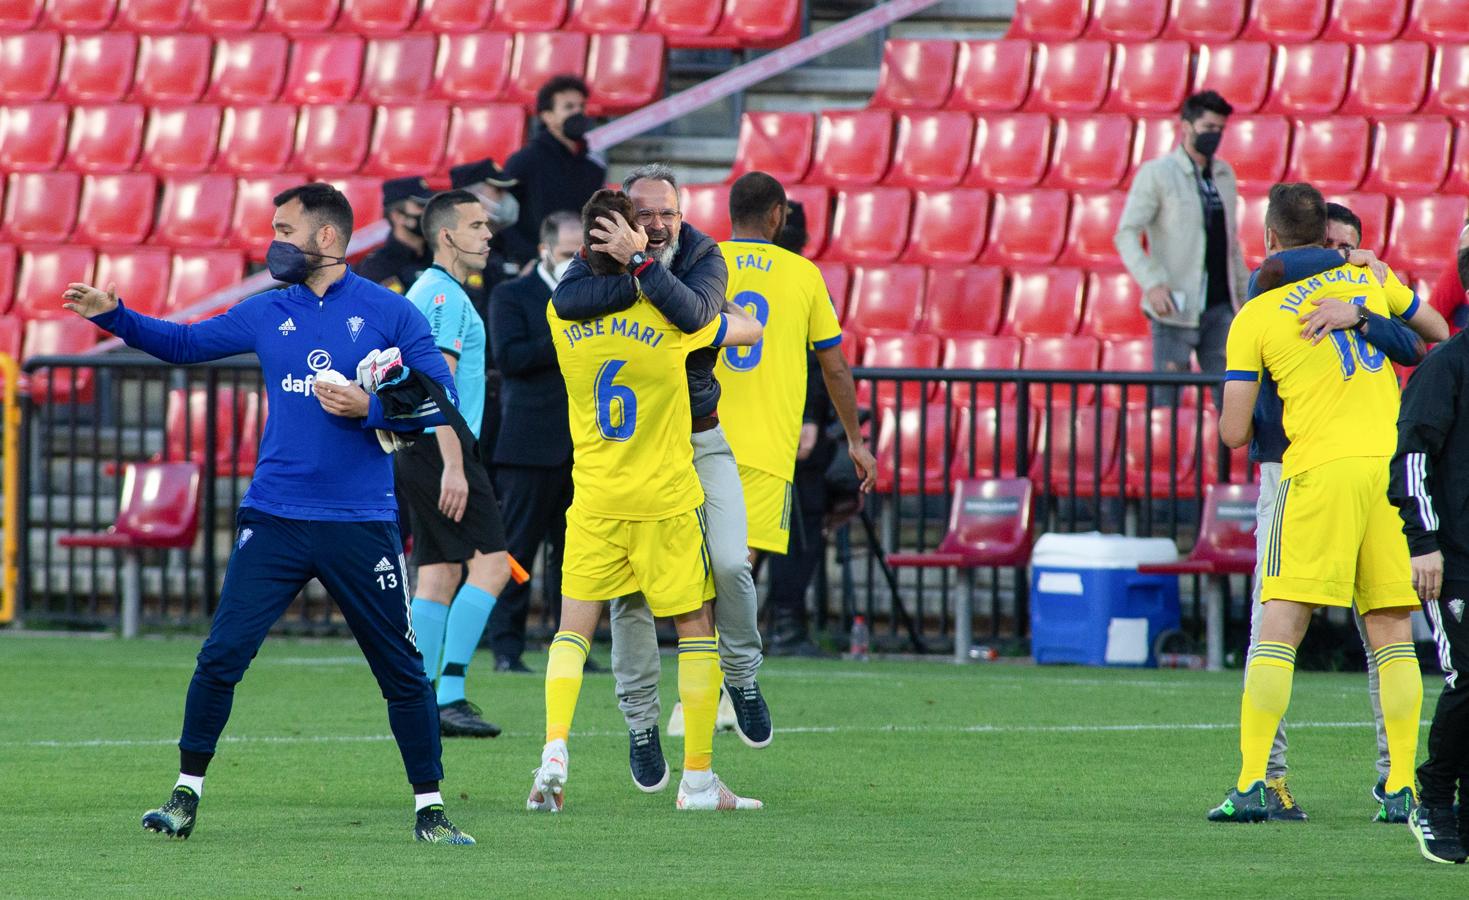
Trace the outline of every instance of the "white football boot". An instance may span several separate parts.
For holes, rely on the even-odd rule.
[[[712,772],[685,772],[680,783],[676,803],[677,810],[747,810],[763,808],[763,803],[758,799],[740,797],[731,790]]]
[[[547,743],[543,750],[541,766],[535,770],[533,786],[526,803],[527,810],[556,813],[562,810],[564,803],[564,787],[568,774],[569,756],[566,743],[559,739]]]

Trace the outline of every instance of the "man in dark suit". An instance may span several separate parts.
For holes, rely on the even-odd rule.
[[[501,396],[502,424],[494,446],[495,477],[510,553],[531,572],[542,542],[549,542],[552,554],[544,578],[545,596],[559,600],[566,511],[572,499],[571,446],[565,389],[545,312],[555,285],[582,244],[581,217],[568,211],[547,215],[540,230],[539,260],[530,274],[496,285],[489,302],[491,344],[502,376]],[[506,586],[493,612],[487,628],[499,671],[529,671],[523,661],[530,582]]]

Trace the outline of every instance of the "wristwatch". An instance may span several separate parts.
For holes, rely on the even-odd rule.
[[[1367,310],[1363,308],[1359,308],[1357,322],[1350,329],[1359,332],[1369,323],[1369,314]]]
[[[646,265],[649,260],[647,254],[642,251],[635,251],[630,257],[627,266],[628,271],[635,274]]]

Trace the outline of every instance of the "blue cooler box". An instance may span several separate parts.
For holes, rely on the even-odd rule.
[[[1093,532],[1084,534],[1043,534],[1033,550],[1030,602],[1033,658],[1040,664],[1078,664],[1098,666],[1154,666],[1153,642],[1161,632],[1180,626],[1178,576],[1144,575],[1135,571],[1138,564],[1175,561],[1179,556],[1173,541],[1161,538],[1134,538]]]

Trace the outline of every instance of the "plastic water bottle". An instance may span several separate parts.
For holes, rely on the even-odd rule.
[[[969,654],[970,660],[985,661],[993,661],[999,658],[999,653],[996,648],[986,645],[976,645],[971,647]]]
[[[850,657],[855,660],[867,661],[870,657],[870,632],[864,616],[856,615],[853,621],[850,638]]]

